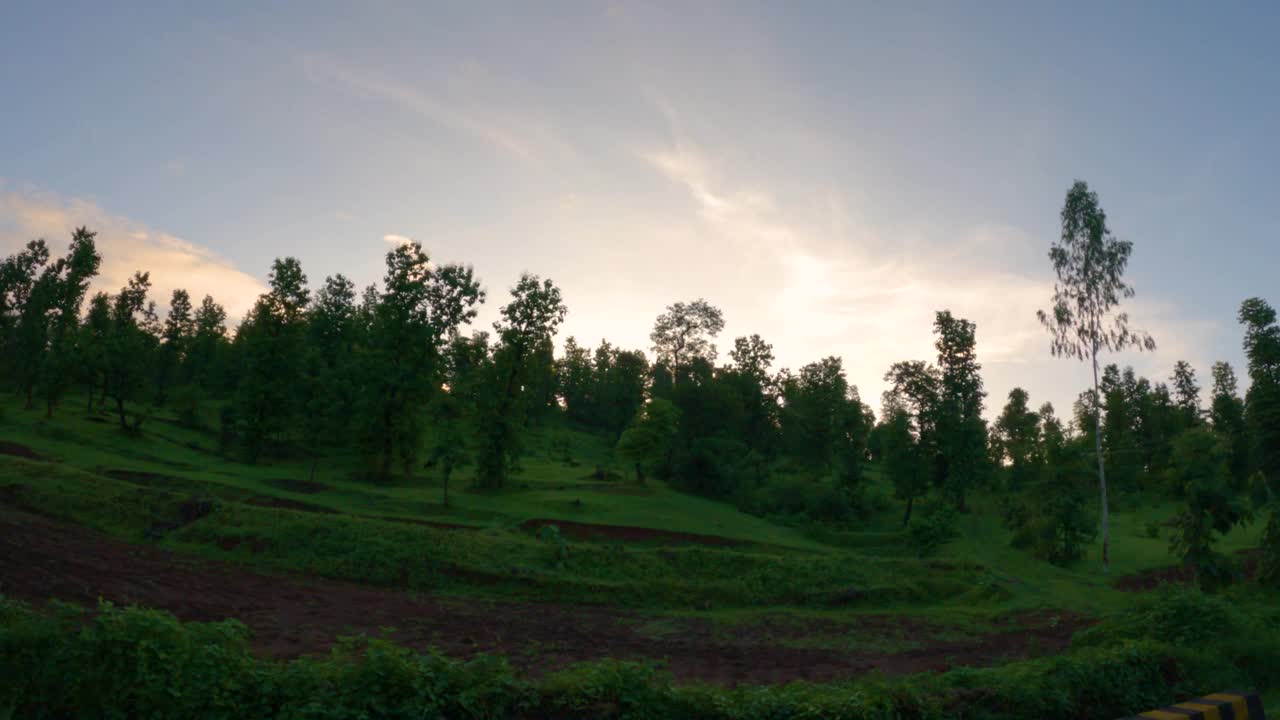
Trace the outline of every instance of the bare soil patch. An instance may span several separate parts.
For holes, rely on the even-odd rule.
[[[526,675],[540,674],[577,661],[613,657],[663,661],[678,680],[730,684],[849,679],[873,670],[898,674],[980,665],[1065,649],[1073,632],[1089,622],[1076,615],[1027,614],[1010,616],[997,633],[965,642],[931,642],[934,628],[908,617],[866,616],[854,622],[862,632],[884,627],[924,637],[918,649],[898,653],[854,652],[786,645],[769,624],[749,625],[727,638],[706,621],[676,618],[674,631],[657,638],[636,629],[652,618],[612,609],[534,602],[459,600],[294,575],[253,572],[233,563],[197,559],[149,546],[128,544],[81,527],[59,522],[0,505],[0,589],[7,595],[38,603],[51,598],[93,604],[98,598],[165,609],[185,620],[207,621],[235,617],[251,628],[253,649],[266,656],[286,658],[326,652],[337,636],[362,632],[377,636],[384,627],[394,627],[393,639],[413,648],[435,647],[452,656],[465,657],[481,652],[502,653]],[[797,619],[786,623],[786,636],[840,631],[826,622]]]
[[[561,520],[540,518],[527,520],[520,524],[521,529],[535,531],[546,525],[555,525],[565,537],[580,540],[614,540],[628,542],[660,542],[717,546],[729,546],[745,544],[740,541],[718,536],[679,532],[639,527],[583,523]]]
[[[272,486],[282,490],[304,494],[313,494],[325,491],[330,488],[326,484],[314,481],[285,478],[279,478],[266,481]]]
[[[29,447],[15,442],[7,441],[0,441],[0,455],[6,455],[19,457],[31,460],[40,460],[44,458]]]
[[[1120,591],[1134,592],[1151,590],[1163,584],[1191,585],[1196,582],[1195,573],[1187,566],[1170,566],[1149,570],[1120,577],[1115,580],[1114,587]],[[1253,579],[1257,574],[1258,558],[1256,548],[1237,551],[1235,559],[1240,563],[1239,568],[1245,579]]]
[[[247,504],[262,507],[280,508],[312,513],[329,514],[337,514],[336,510],[315,504],[274,496],[254,496],[243,501]]]

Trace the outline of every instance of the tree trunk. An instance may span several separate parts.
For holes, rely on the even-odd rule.
[[[34,384],[27,384],[25,388],[25,409],[29,410],[34,408],[33,398]]]
[[[1109,519],[1108,496],[1101,440],[1101,409],[1102,403],[1098,388],[1097,348],[1093,347],[1092,362],[1095,396],[1095,450],[1097,455],[1101,500],[1100,527],[1102,538],[1102,561],[1104,574],[1109,573]]]
[[[908,499],[902,522],[902,527],[908,527],[912,513],[915,496],[913,493]]]
[[[128,427],[125,410],[125,406],[123,400],[120,398],[116,398],[117,409],[119,421],[122,430],[128,431]]]
[[[384,408],[383,419],[382,457],[380,474],[385,478],[390,476],[390,469],[393,451],[393,447],[391,433],[391,409],[389,406]]]
[[[313,453],[313,460],[311,464],[309,475],[309,481],[314,482],[315,474],[319,458],[319,453]]]

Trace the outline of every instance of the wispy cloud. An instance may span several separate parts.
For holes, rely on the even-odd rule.
[[[438,97],[422,89],[350,63],[317,55],[302,55],[300,60],[303,70],[313,81],[337,87],[349,93],[390,103],[406,111],[414,113],[450,130],[482,141],[524,160],[533,160],[537,156],[529,142],[519,131],[503,123],[499,114],[475,107],[464,99]]]
[[[407,244],[413,242],[412,238],[397,234],[385,234],[382,239],[386,242],[397,246]]]
[[[738,285],[752,289],[755,308],[736,300],[740,313],[750,314],[749,326],[728,315],[731,335],[759,331],[775,344],[781,361],[794,367],[829,354],[842,355],[852,380],[860,386],[864,401],[877,405],[884,371],[896,360],[934,358],[932,327],[935,311],[946,309],[977,324],[979,354],[990,394],[988,413],[996,413],[1013,385],[1028,387],[1037,402],[1049,399],[1065,411],[1087,378],[1075,366],[1048,357],[1046,336],[1033,313],[1048,301],[1052,284],[1050,276],[1020,272],[1007,259],[1040,244],[1022,229],[993,222],[962,228],[919,225],[874,226],[858,219],[834,189],[814,188],[829,201],[814,208],[786,206],[770,188],[768,178],[729,178],[698,144],[678,135],[668,146],[640,153],[641,160],[685,191],[692,204],[693,231],[702,244],[714,246]],[[1176,324],[1171,309],[1152,302],[1136,302],[1128,308],[1137,323],[1146,323],[1151,332],[1176,337],[1159,357],[1127,355],[1116,360],[1131,363],[1154,378],[1163,378],[1175,358],[1184,357],[1207,369],[1210,358],[1200,358],[1194,348],[1215,330],[1213,325]]]
[[[96,241],[103,260],[99,276],[93,283],[94,290],[117,292],[135,271],[148,271],[152,282],[151,297],[164,309],[173,290],[184,287],[197,301],[207,293],[224,305],[232,319],[242,318],[265,288],[264,283],[239,269],[207,248],[162,231],[155,230],[138,221],[111,214],[92,201],[22,188],[7,188],[0,184],[0,255],[11,254],[31,239],[44,238],[56,255],[64,250],[74,228],[83,225],[98,233]]]

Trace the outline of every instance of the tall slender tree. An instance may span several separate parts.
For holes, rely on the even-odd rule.
[[[1114,238],[1107,225],[1107,219],[1096,193],[1089,190],[1087,183],[1077,180],[1068,192],[1061,213],[1061,236],[1051,247],[1048,254],[1057,277],[1050,311],[1037,311],[1038,318],[1051,334],[1051,351],[1054,356],[1088,361],[1092,364],[1094,392],[1098,395],[1099,354],[1103,351],[1116,351],[1129,347],[1153,350],[1156,344],[1149,334],[1130,328],[1128,314],[1115,311],[1123,299],[1132,298],[1136,292],[1123,280],[1132,250],[1132,243]],[[1103,572],[1109,571],[1110,558],[1109,509],[1105,466],[1101,444],[1101,415],[1094,409],[1095,451],[1097,457],[1101,507],[1100,520]]]

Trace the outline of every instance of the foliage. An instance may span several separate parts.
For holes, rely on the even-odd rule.
[[[996,720],[1123,716],[1202,692],[1204,687],[1227,687],[1265,682],[1273,676],[1275,652],[1249,640],[1249,633],[1274,636],[1209,597],[1168,593],[1078,635],[1074,650],[1056,658],[1018,662],[995,668],[831,684],[725,688],[674,685],[670,676],[647,664],[609,660],[572,666],[535,681],[520,680],[500,659],[482,655],[466,660],[448,659],[434,652],[420,654],[381,639],[349,638],[327,655],[283,663],[257,659],[246,648],[244,627],[236,623],[180,623],[165,613],[104,605],[89,619],[66,609],[44,616],[0,598],[0,668],[4,673],[0,708],[12,716],[35,719],[67,717],[230,718],[323,718],[327,719],[452,717],[482,719],[519,717],[756,720],[786,717],[935,719],[945,717]],[[1211,621],[1214,634],[1202,630]]]
[[[909,543],[919,557],[926,557],[934,554],[945,544],[958,536],[956,525],[956,510],[948,504],[937,503],[933,505],[912,522],[909,529]]]
[[[1173,477],[1186,501],[1186,506],[1175,521],[1175,530],[1170,539],[1170,550],[1185,565],[1193,569],[1202,587],[1208,592],[1230,582],[1234,573],[1225,557],[1215,551],[1213,546],[1218,536],[1226,533],[1239,523],[1247,521],[1249,515],[1243,500],[1232,491],[1229,466],[1229,448],[1224,440],[1209,430],[1197,428],[1185,431],[1175,440],[1173,452]]]

